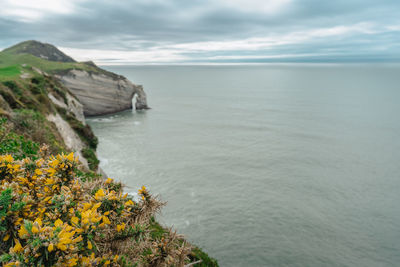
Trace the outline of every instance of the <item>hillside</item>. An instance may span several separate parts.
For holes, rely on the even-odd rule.
[[[30,54],[37,57],[51,61],[64,62],[77,62],[62,52],[54,46],[50,44],[41,43],[37,41],[31,40],[33,41],[26,41],[13,46],[4,50],[4,52],[14,54]]]
[[[35,41],[26,41],[6,49],[0,52],[0,81],[10,78],[32,77],[38,69],[54,77],[79,99],[83,106],[83,111],[86,116],[92,116],[109,114],[129,109],[132,109],[132,99],[136,95],[136,102],[135,107],[137,110],[148,109],[147,98],[142,86],[133,84],[123,76],[110,72],[98,67],[92,62],[76,62],[52,45],[42,43]]]
[[[0,237],[3,242],[0,246],[0,261],[5,266],[182,266],[195,262],[202,261],[192,266],[217,266],[216,262],[199,249],[174,232],[159,225],[154,218],[163,204],[151,195],[146,188],[139,189],[138,198],[123,193],[123,185],[111,179],[105,179],[100,173],[96,155],[97,139],[90,128],[85,122],[84,107],[79,98],[57,76],[63,76],[61,72],[101,70],[91,63],[83,63],[50,61],[30,54],[15,52],[19,51],[18,46],[0,53]],[[122,81],[119,75],[96,72],[98,76]]]

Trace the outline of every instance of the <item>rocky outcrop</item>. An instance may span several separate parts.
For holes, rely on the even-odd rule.
[[[73,151],[77,154],[80,161],[88,170],[89,168],[88,162],[86,159],[82,154],[82,150],[85,146],[81,139],[71,127],[68,122],[67,122],[57,113],[55,114],[50,114],[47,116],[47,120],[54,123],[55,124],[58,131],[63,139],[66,146],[69,150]]]
[[[139,85],[136,86],[137,91],[137,95],[136,99],[135,108],[137,110],[149,109],[148,105],[147,104],[147,100],[146,95],[143,89],[143,86]]]
[[[52,93],[49,93],[48,96],[51,101],[57,106],[63,108],[74,115],[76,119],[80,121],[83,125],[87,125],[86,124],[83,112],[83,105],[74,97],[71,94],[67,93],[65,94],[66,100],[59,99],[57,96]]]
[[[52,113],[46,116],[47,120],[54,123],[64,142],[66,146],[69,150],[73,151],[77,154],[80,161],[88,170],[89,166],[87,159],[83,155],[82,151],[86,146],[82,140],[76,132],[71,126],[58,112]],[[60,99],[60,96],[51,92],[48,95],[49,99],[57,106],[62,108],[68,112],[72,113],[76,119],[86,126],[86,124],[83,112],[83,107],[81,103],[73,96],[69,92],[65,93],[65,99]]]
[[[132,99],[136,94],[136,102],[135,107],[137,110],[144,109],[148,109],[148,107],[145,93],[142,86],[135,85],[122,76],[103,71],[96,73],[89,72],[84,70],[73,69],[68,71],[54,75],[56,78],[75,95],[83,106],[84,116],[92,116],[109,114],[129,109],[132,109]]]

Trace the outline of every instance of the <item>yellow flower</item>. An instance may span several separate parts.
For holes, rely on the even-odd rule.
[[[91,203],[83,203],[83,209],[84,211],[90,208],[92,205]]]
[[[42,222],[41,218],[38,218],[33,222],[36,223],[41,227],[42,226]]]
[[[20,225],[23,220],[22,218],[18,218],[16,222],[15,223],[16,226]]]
[[[53,168],[54,168],[59,164],[59,160],[57,159],[55,159],[48,164]]]
[[[77,263],[78,259],[76,258],[71,258],[73,259],[69,259],[68,262],[68,266],[72,266],[70,267],[75,266],[77,265]]]
[[[79,218],[74,216],[71,218],[71,222],[75,225],[78,225],[79,221]]]
[[[7,155],[4,157],[4,161],[9,162],[13,162],[14,160],[12,156],[11,155]]]
[[[95,203],[97,204],[93,205],[92,210],[93,211],[97,210],[101,205],[101,203]]]
[[[17,241],[15,238],[15,243],[16,243],[14,247],[14,249],[13,247],[15,253],[18,253],[23,251],[23,248],[20,243],[18,239]]]
[[[57,219],[54,224],[55,226],[56,227],[64,225],[63,224],[63,222],[59,219]]]
[[[134,204],[132,200],[127,200],[129,201],[126,201],[124,205],[127,206],[129,206]]]
[[[29,234],[27,230],[23,224],[18,232],[20,238],[24,238],[25,236]]]
[[[105,196],[104,190],[102,188],[100,189],[96,192],[95,197],[96,200],[100,200],[101,198]]]
[[[74,159],[74,154],[72,151],[70,154],[66,156],[66,159],[70,161],[73,161]]]
[[[36,234],[39,233],[39,229],[35,226],[33,226],[32,229],[32,233]]]
[[[71,241],[74,243],[76,243],[82,241],[83,239],[81,235],[79,235],[79,236]]]
[[[90,251],[93,247],[92,246],[92,244],[89,240],[87,243],[87,247]]]
[[[144,186],[143,185],[141,189],[139,189],[138,193],[141,194],[147,193],[146,192],[146,187]]]
[[[51,242],[48,247],[48,251],[51,252],[53,251],[54,247],[54,246]]]
[[[119,258],[118,254],[117,256],[116,254],[113,259],[114,262],[117,262]]]
[[[107,216],[106,216],[101,217],[103,218],[103,222],[106,224],[111,224],[111,223]]]
[[[67,248],[67,246],[63,243],[58,243],[57,246],[57,248],[61,250],[61,251],[65,251]]]
[[[3,239],[3,241],[5,241],[9,240],[10,236],[10,234],[7,234]]]
[[[44,159],[42,158],[36,161],[36,165],[37,167],[41,167],[43,165],[44,161]]]
[[[113,179],[112,178],[108,178],[105,182],[105,184],[109,184],[113,182]]]
[[[125,229],[125,223],[120,224],[122,225],[118,225],[116,226],[117,232],[119,232]]]
[[[46,170],[47,172],[51,177],[55,175],[54,174],[56,173],[56,170],[53,168],[50,168]]]

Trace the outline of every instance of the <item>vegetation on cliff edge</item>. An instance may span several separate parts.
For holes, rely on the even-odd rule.
[[[151,219],[162,204],[151,196],[144,186],[139,191],[140,199],[136,201],[130,196],[122,191],[122,186],[110,178],[106,180],[101,179],[83,180],[76,173],[78,162],[73,153],[54,156],[45,156],[45,150],[40,150],[41,157],[36,160],[28,158],[17,161],[10,155],[0,156],[0,237],[2,241],[0,261],[6,266],[150,266],[181,266],[188,261],[190,246],[172,231],[155,239],[150,230]]]

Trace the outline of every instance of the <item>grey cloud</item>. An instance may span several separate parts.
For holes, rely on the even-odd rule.
[[[48,14],[40,20],[29,23],[19,21],[9,17],[0,17],[1,48],[26,39],[37,39],[63,47],[107,49],[113,50],[138,51],[175,44],[195,42],[239,40],[252,37],[263,37],[272,34],[282,34],[297,31],[305,31],[323,27],[345,26],[360,23],[371,23],[381,28],[391,25],[400,25],[400,20],[397,15],[400,5],[400,1],[348,0],[327,1],[313,0],[301,0],[295,1],[282,11],[269,15],[224,7],[216,1],[186,1],[182,0],[160,1],[121,1],[92,0],[81,3],[73,14]],[[271,54],[306,54],[331,53],[342,60],[338,53],[350,57],[359,58],[359,50],[372,57],[382,56],[382,60],[387,60],[388,56],[400,53],[398,45],[399,41],[398,31],[373,34],[361,34],[341,37],[319,38],[292,45],[283,45],[267,51],[238,51],[199,53],[182,53],[191,57],[195,61],[205,59],[210,56],[227,55],[263,55],[267,52]],[[379,51],[378,47],[386,47],[383,51]],[[309,60],[316,60],[313,56]]]

